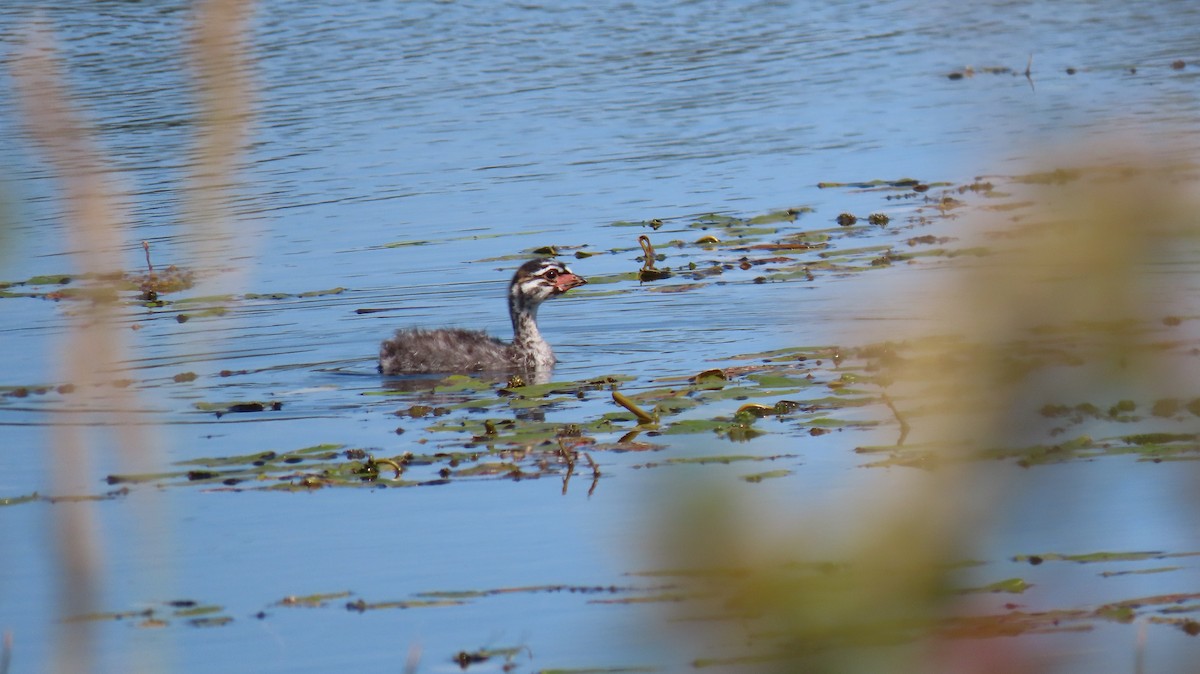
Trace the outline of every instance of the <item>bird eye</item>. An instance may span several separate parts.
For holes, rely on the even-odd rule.
[[[549,269],[544,273],[544,277],[549,280],[553,281],[557,278],[558,274],[557,270],[553,269]]]

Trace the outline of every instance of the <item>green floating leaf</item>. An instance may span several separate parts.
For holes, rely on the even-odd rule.
[[[437,383],[433,390],[435,393],[459,391],[490,391],[494,385],[490,382],[465,375],[452,375],[441,380]]]
[[[1162,573],[1180,570],[1184,568],[1179,566],[1169,566],[1165,567],[1160,567],[1144,569],[1117,571],[1106,571],[1099,574],[1102,577],[1109,577],[1129,575],[1141,575]]]
[[[23,285],[63,285],[71,283],[72,279],[71,275],[59,274],[53,275],[42,275],[34,276],[20,283]]]
[[[454,476],[459,477],[467,477],[485,475],[505,475],[518,474],[522,471],[517,464],[506,462],[482,462],[472,466],[454,471]]]
[[[172,613],[177,617],[190,617],[205,616],[220,613],[224,608],[217,605],[195,605],[177,609]]]
[[[280,600],[274,605],[285,607],[318,607],[326,605],[330,601],[345,598],[353,594],[348,591],[342,591],[333,593],[322,593],[299,596],[291,595]]]
[[[133,483],[133,484],[168,480],[180,477],[185,473],[177,471],[175,472],[149,473],[139,474],[113,474],[109,475],[105,478],[107,483],[111,485],[116,484]]]
[[[428,608],[458,606],[464,605],[468,602],[448,599],[434,600],[408,600],[373,602],[367,602],[360,599],[346,604],[346,608],[351,611],[362,612],[373,610],[400,609]]]
[[[216,616],[210,617],[195,618],[188,621],[189,625],[197,627],[218,627],[226,625],[233,622],[233,618],[229,616]]]
[[[0,507],[23,504],[41,500],[41,496],[36,492],[26,495],[14,497],[0,497]]]
[[[806,376],[763,373],[747,375],[747,378],[755,382],[762,388],[789,388],[795,391],[802,387],[811,386],[818,383]]]
[[[743,220],[735,217],[721,214],[709,213],[696,218],[696,222],[708,225],[716,224],[721,225],[739,224]]]
[[[717,456],[695,457],[673,457],[665,459],[662,464],[695,464],[699,465],[716,464],[726,465],[737,462],[755,462],[776,460],[782,458],[794,458],[794,455],[757,456],[755,455],[721,455]]]
[[[944,621],[942,625],[942,633],[951,638],[968,638],[975,639],[1028,634],[1050,634],[1068,632],[1088,631],[1092,629],[1087,620],[1093,618],[1092,612],[1084,610],[1055,610],[1031,613],[1016,611],[993,615],[956,617]]]
[[[960,590],[961,593],[1000,593],[1021,594],[1032,586],[1020,578],[1010,578],[976,588]]]
[[[794,473],[793,471],[785,469],[776,470],[740,476],[741,480],[751,483],[758,483],[764,480],[769,479],[785,477]]]
[[[1142,446],[1147,445],[1162,445],[1171,443],[1195,441],[1200,438],[1200,434],[1192,433],[1149,433],[1126,436],[1119,438],[1124,442],[1134,445]]]
[[[121,612],[98,612],[78,615],[65,618],[64,622],[72,623],[79,622],[92,622],[125,620],[135,618],[147,618],[152,617],[154,613],[154,609],[141,609]]]
[[[409,240],[407,241],[400,241],[382,244],[381,248],[395,248],[413,246],[429,245],[431,242],[427,240]]]
[[[210,295],[176,299],[171,302],[171,306],[180,307],[181,305],[202,304],[218,304],[231,302],[236,298],[232,295]]]
[[[305,298],[317,297],[341,294],[347,291],[342,287],[335,287],[335,288],[323,290],[308,291],[299,293],[296,297]]]
[[[1119,562],[1153,560],[1186,557],[1200,556],[1200,552],[1169,553],[1161,551],[1132,551],[1130,552],[1097,552],[1081,554],[1071,554],[1049,553],[1030,555],[1018,555],[1011,558],[1017,562],[1026,562],[1036,565],[1046,561],[1063,561],[1079,563]]]
[[[674,603],[696,599],[705,595],[695,592],[661,592],[644,596],[597,599],[588,600],[588,604],[612,604],[621,605],[663,603]]]

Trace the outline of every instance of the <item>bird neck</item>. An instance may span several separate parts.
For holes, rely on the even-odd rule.
[[[517,294],[513,292],[509,299],[509,305],[514,335],[513,345],[524,361],[534,367],[543,367],[553,364],[554,358],[551,348],[541,335],[537,323],[537,304],[526,302]]]

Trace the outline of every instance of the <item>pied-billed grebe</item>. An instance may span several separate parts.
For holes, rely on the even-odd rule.
[[[523,264],[515,273],[508,288],[508,302],[515,340],[510,344],[479,331],[456,329],[402,329],[381,344],[379,370],[382,374],[480,372],[508,372],[547,373],[556,361],[550,345],[541,337],[536,321],[538,307],[542,302],[586,283],[585,279],[575,274],[561,262],[548,259],[536,259]]]

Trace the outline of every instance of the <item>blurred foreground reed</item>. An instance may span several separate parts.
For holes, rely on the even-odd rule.
[[[888,298],[903,303],[931,329],[928,334],[851,336],[862,341],[845,356],[862,360],[881,396],[876,416],[889,422],[880,447],[866,450],[889,475],[885,487],[833,497],[818,511],[781,513],[746,504],[732,489],[710,482],[681,484],[679,502],[658,531],[659,564],[687,576],[705,608],[686,603],[674,613],[704,657],[692,664],[787,672],[1043,672],[1049,665],[1027,642],[996,638],[1022,633],[1020,608],[959,622],[976,607],[975,596],[953,591],[963,565],[976,558],[995,531],[1002,514],[1028,496],[994,460],[1010,448],[1030,448],[1025,456],[1055,461],[1056,443],[1105,445],[1088,435],[1089,423],[1066,429],[1050,404],[1126,400],[1144,410],[1154,401],[1185,400],[1197,394],[1195,301],[1182,294],[1200,271],[1192,167],[1164,167],[1148,161],[1117,167],[1096,165],[1019,177],[1011,182],[1032,205],[1017,215],[979,212],[971,216],[988,255],[964,258],[930,277],[918,296]],[[1169,428],[1196,431],[1197,419],[1182,411],[1160,415]],[[1060,512],[1045,517],[1084,518],[1085,512]],[[1133,657],[1113,671],[1134,671]],[[1084,486],[1063,481],[1057,488],[1067,491]],[[1057,628],[1047,618],[1041,634]]]
[[[78,272],[88,283],[83,299],[73,309],[70,330],[58,351],[59,380],[73,385],[80,412],[76,420],[51,425],[47,470],[52,495],[69,498],[48,511],[59,567],[58,603],[61,620],[54,671],[75,673],[94,669],[93,621],[68,619],[96,612],[105,544],[127,545],[144,551],[143,559],[162,559],[169,539],[160,492],[140,493],[136,541],[111,541],[101,528],[93,501],[87,497],[95,491],[93,460],[113,454],[122,471],[152,472],[162,460],[162,439],[152,433],[136,388],[118,383],[127,378],[128,336],[118,321],[121,308],[118,292],[127,253],[138,245],[125,204],[126,196],[97,141],[97,133],[83,103],[67,89],[67,65],[61,59],[50,26],[39,24],[28,27],[26,39],[10,66],[29,136],[40,149],[50,172],[57,180],[66,232]],[[191,53],[197,84],[196,152],[191,162],[189,226],[198,230],[195,241],[210,242],[229,238],[229,206],[236,167],[247,135],[249,100],[248,62],[244,43],[249,3],[242,0],[207,0],[197,4]],[[139,576],[139,582],[155,586],[147,594],[160,596],[171,570],[149,566]],[[138,652],[133,668],[162,669],[161,657]]]

